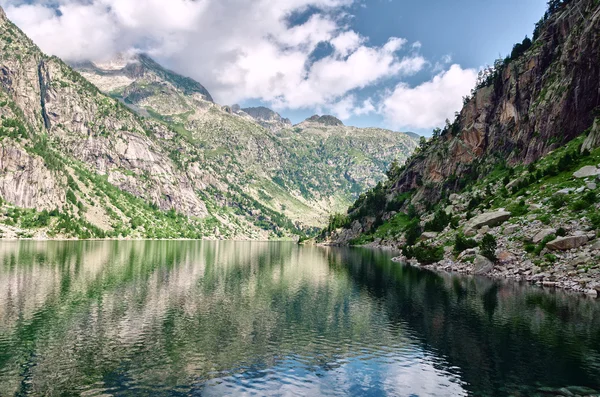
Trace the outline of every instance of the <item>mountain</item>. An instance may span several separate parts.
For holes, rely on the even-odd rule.
[[[259,124],[265,128],[275,131],[291,126],[292,124],[290,120],[286,118],[281,117],[278,113],[268,108],[260,106],[262,107],[252,107],[240,109],[242,111],[237,114],[245,113],[254,119]]]
[[[497,249],[487,249],[488,256],[501,256],[500,266],[488,266],[485,272],[512,276],[580,289],[597,290],[591,280],[575,284],[567,273],[585,269],[584,275],[598,278],[600,253],[596,237],[600,224],[600,205],[597,176],[600,172],[600,119],[600,4],[593,0],[557,0],[550,2],[549,10],[536,26],[533,37],[515,45],[511,54],[480,74],[477,86],[454,121],[428,141],[424,141],[404,166],[395,165],[388,171],[389,179],[359,198],[345,215],[335,216],[321,237],[334,244],[363,244],[369,242],[403,248],[405,257],[438,267],[470,272],[482,271],[484,259],[465,253],[464,234],[476,237],[465,246],[476,246],[484,240]],[[455,248],[462,257],[457,257],[450,247],[458,242]],[[420,239],[428,243],[415,244]]]
[[[403,161],[416,145],[415,140],[403,134],[386,131],[320,131],[303,136],[292,126],[276,132],[266,129],[248,114],[237,114],[229,107],[215,104],[210,94],[201,84],[165,69],[145,55],[122,57],[111,62],[78,64],[81,74],[57,58],[45,56],[3,13],[0,17],[0,45],[3,49],[0,61],[0,184],[1,205],[0,230],[4,237],[59,237],[242,238],[261,239],[292,236],[320,226],[330,213],[348,205],[357,194],[375,184],[393,160]],[[365,138],[373,134],[388,145],[383,153]],[[347,173],[344,164],[366,169],[364,175],[357,171]],[[343,147],[348,148],[345,156],[338,158]]]

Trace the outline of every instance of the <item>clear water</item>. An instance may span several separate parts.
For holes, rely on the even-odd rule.
[[[0,396],[109,396],[331,395],[472,396],[592,395],[600,388],[600,304],[593,300],[512,283],[437,274],[391,263],[389,253],[360,249],[301,247],[288,243],[201,242],[0,242]]]

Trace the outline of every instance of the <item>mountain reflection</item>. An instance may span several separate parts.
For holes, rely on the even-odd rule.
[[[600,309],[596,302],[558,293],[552,294],[515,284],[501,284],[473,278],[445,277],[391,263],[389,254],[378,251],[297,246],[289,243],[163,241],[117,242],[20,242],[0,244],[0,395],[216,395],[254,392],[258,394],[389,395],[508,395],[568,386],[600,388]]]

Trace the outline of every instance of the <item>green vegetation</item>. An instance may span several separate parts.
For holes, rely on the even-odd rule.
[[[493,262],[497,261],[496,253],[497,243],[496,239],[493,235],[489,234],[485,234],[480,244],[480,251],[483,256],[487,258]]]

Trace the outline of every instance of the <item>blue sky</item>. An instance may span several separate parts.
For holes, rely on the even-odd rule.
[[[463,67],[476,69],[510,53],[514,44],[521,41],[527,34],[530,38],[535,23],[539,20],[546,10],[546,0],[455,0],[425,0],[417,1],[395,0],[373,0],[352,6],[350,11],[354,17],[349,20],[350,26],[368,38],[371,45],[382,45],[392,36],[407,38],[410,43],[417,41],[421,43],[420,53],[431,62],[443,62],[443,58],[449,54],[453,62]],[[354,116],[345,120],[345,124],[363,127],[373,126],[389,127],[382,115],[374,113],[366,115]],[[314,114],[314,109],[286,109],[279,112],[297,123]],[[410,86],[415,86],[430,79],[435,72],[430,68],[404,79]],[[387,88],[392,87],[397,80],[391,78],[361,91],[361,95],[367,97]],[[270,105],[259,100],[243,101],[243,105]],[[427,128],[413,128],[412,130],[428,136],[431,131]]]
[[[201,0],[0,0],[8,15],[21,28],[46,52],[69,61],[106,61],[120,54],[147,53],[166,66],[195,79],[207,87],[218,104],[264,105],[273,108],[296,123],[314,114],[333,114],[349,125],[382,127],[403,131],[413,131],[427,135],[460,109],[463,98],[473,87],[479,68],[512,51],[512,45],[530,34],[546,8],[546,0],[420,0]]]

